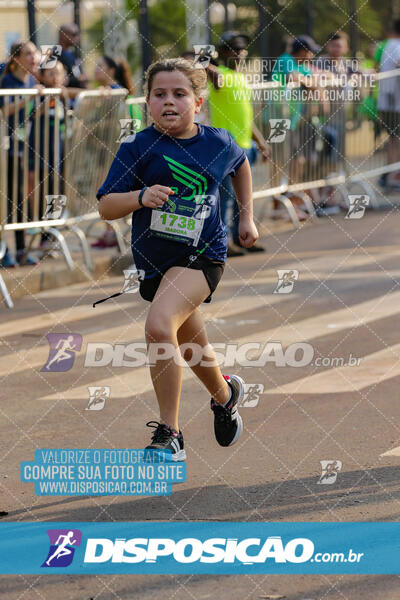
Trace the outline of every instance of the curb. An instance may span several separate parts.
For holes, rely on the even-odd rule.
[[[132,265],[133,261],[131,252],[123,255],[107,253],[107,251],[102,251],[101,255],[90,253],[93,265],[93,274],[90,273],[82,262],[80,254],[72,255],[75,265],[74,270],[70,270],[63,259],[50,259],[35,266],[30,267],[26,266],[13,269],[0,269],[1,274],[13,300],[47,290],[55,289],[87,281],[95,281],[104,277],[117,276],[122,276],[122,270]],[[0,306],[6,306],[3,298],[0,294]]]

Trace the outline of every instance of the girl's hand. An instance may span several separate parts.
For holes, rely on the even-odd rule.
[[[242,219],[241,217],[239,224],[239,237],[241,245],[246,248],[249,248],[253,246],[257,240],[259,236],[257,229],[254,223],[253,219],[246,218]]]
[[[156,208],[163,205],[167,201],[170,194],[174,194],[173,190],[168,187],[156,184],[146,189],[142,197],[142,201],[143,205],[149,208]]]
[[[100,94],[103,96],[110,96],[111,88],[103,86],[98,86],[100,87],[96,89],[100,92]]]
[[[39,90],[39,93],[42,93],[45,88],[45,86],[40,83],[38,83],[33,86],[33,89],[35,89]]]

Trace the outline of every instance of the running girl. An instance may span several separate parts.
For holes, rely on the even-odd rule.
[[[136,268],[143,276],[140,286],[140,295],[151,303],[145,326],[146,341],[148,346],[151,376],[160,411],[160,422],[150,421],[147,425],[155,429],[149,449],[171,451],[173,461],[186,460],[182,433],[179,428],[178,415],[182,376],[179,346],[188,343],[198,344],[204,351],[203,360],[190,367],[211,395],[211,408],[214,413],[214,429],[217,442],[222,446],[233,445],[242,433],[243,425],[237,407],[244,394],[244,381],[236,375],[223,376],[217,364],[214,352],[208,341],[204,323],[199,307],[202,302],[209,302],[222,276],[226,259],[227,240],[218,205],[218,188],[227,173],[231,175],[240,208],[240,241],[244,247],[251,247],[259,236],[253,221],[251,171],[246,156],[227,131],[194,123],[194,115],[199,113],[202,103],[202,92],[206,86],[206,72],[183,59],[172,59],[153,63],[146,72],[145,91],[148,108],[154,124],[135,135],[135,140],[122,144],[113,162],[105,182],[98,192],[99,212],[103,219],[117,219],[132,213],[132,250]],[[151,360],[153,344],[167,343],[175,355],[166,352],[165,359]]]

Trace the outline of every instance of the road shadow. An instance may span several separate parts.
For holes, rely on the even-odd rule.
[[[146,497],[121,497],[116,501],[115,497],[76,497],[39,499],[28,512],[26,508],[13,510],[6,507],[9,514],[2,521],[33,520],[36,511],[40,511],[38,519],[49,521],[105,521],[190,520],[255,521],[295,521],[301,519],[313,521],[315,514],[325,510],[325,521],[337,521],[341,510],[356,507],[358,515],[360,507],[369,507],[385,502],[398,502],[400,498],[400,471],[397,465],[339,473],[334,485],[319,485],[315,476],[253,485],[233,486],[222,484],[184,488],[174,483],[172,496]],[[384,520],[398,520],[395,514]],[[377,520],[372,514],[367,520]]]

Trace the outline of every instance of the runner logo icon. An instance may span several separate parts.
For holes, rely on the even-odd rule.
[[[269,119],[270,133],[267,141],[270,143],[277,143],[281,142],[285,140],[286,134],[290,129],[290,119]]]
[[[141,125],[141,119],[119,119],[120,123],[120,127],[121,129],[119,137],[116,141],[116,143],[126,143],[133,142],[136,136],[136,132],[140,129]]]
[[[110,386],[88,386],[89,396],[89,401],[87,406],[85,410],[101,410],[104,408],[106,400],[110,397]]]
[[[55,67],[57,63],[58,58],[62,55],[62,45],[41,45],[40,48],[41,48],[40,69],[51,69]]]
[[[339,460],[321,460],[320,463],[322,472],[320,478],[316,484],[334,484],[336,481],[338,473],[341,471],[342,466],[342,462]]]
[[[264,392],[264,384],[244,384],[244,393],[243,398],[240,404],[241,407],[248,407],[246,408],[255,407],[258,405],[260,395]]]
[[[82,538],[82,531],[75,529],[52,529],[47,531],[50,542],[50,546],[48,554],[44,562],[40,567],[54,567],[56,568],[69,566],[72,562],[74,557],[75,548],[80,546]]]
[[[363,217],[365,213],[365,211],[369,204],[370,198],[366,195],[349,195],[349,208],[347,213],[345,216],[346,219],[359,219]]]
[[[46,209],[45,213],[41,219],[57,219],[61,218],[62,212],[66,205],[67,199],[65,195],[45,195],[46,203]]]
[[[293,292],[292,291],[295,283],[298,279],[299,274],[298,270],[291,269],[293,270],[277,270],[278,278],[278,283],[273,293],[285,294]]]
[[[145,276],[145,271],[141,269],[137,270],[136,268],[127,269],[123,270],[124,276],[124,285],[122,291],[124,293],[135,293],[139,290],[139,286],[140,282],[144,280]]]
[[[80,334],[56,333],[52,333],[46,335],[50,346],[48,359],[41,371],[48,372],[64,372],[70,370],[74,363],[76,351],[80,351],[82,343],[82,337]]]
[[[215,57],[215,45],[192,45],[195,53],[195,57],[193,61],[193,66],[196,68],[206,68],[209,66],[211,58]]]

